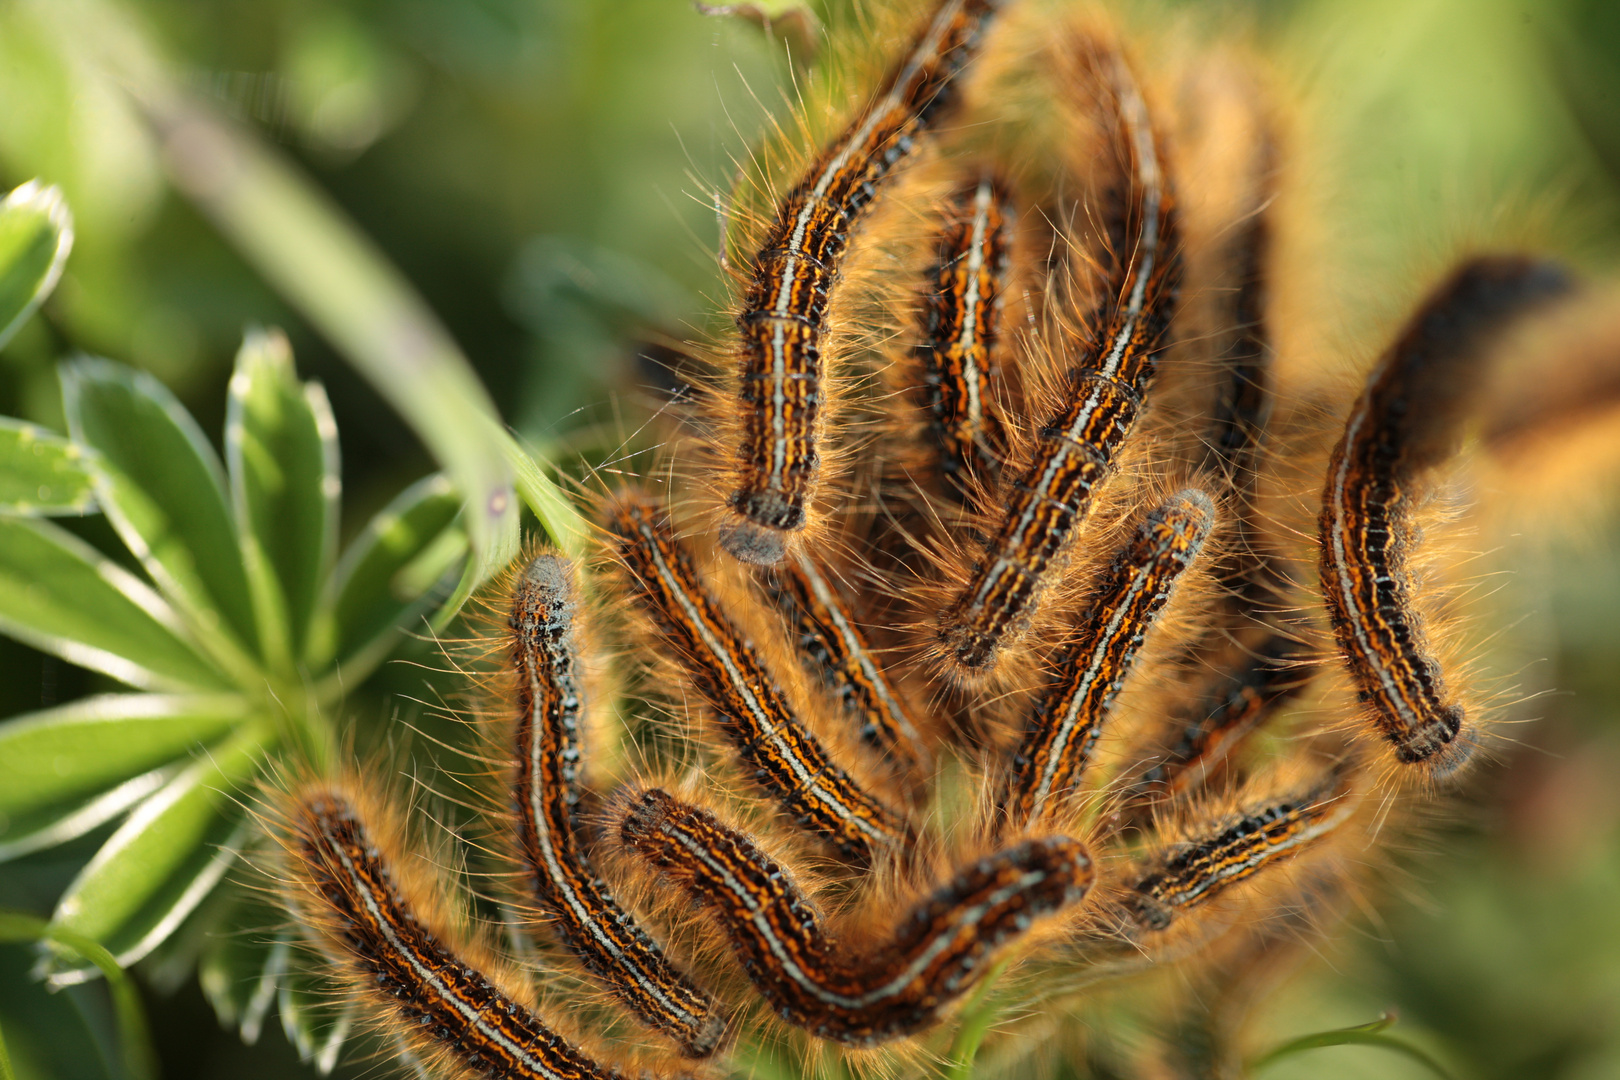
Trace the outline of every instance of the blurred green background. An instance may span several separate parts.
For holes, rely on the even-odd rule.
[[[780,109],[800,40],[770,36],[742,20],[705,16],[681,0],[134,0],[121,5],[190,92],[292,158],[411,280],[468,354],[511,426],[541,444],[565,435],[650,378],[634,346],[649,334],[686,335],[705,322],[722,285],[713,260],[718,228],[709,197]],[[1541,719],[1476,784],[1468,807],[1420,854],[1410,883],[1263,1012],[1261,1042],[1401,1011],[1403,1027],[1468,1078],[1620,1078],[1620,724],[1620,575],[1612,527],[1564,548],[1524,547],[1522,580],[1507,584],[1494,602],[1534,629],[1539,655],[1516,657],[1527,689],[1558,688],[1519,711]],[[1521,229],[1596,276],[1620,272],[1620,2],[1597,0],[1258,0],[1248,3],[1161,3],[1252,31],[1311,95],[1302,120],[1329,155],[1336,235],[1354,238],[1332,254],[1356,283],[1370,319],[1400,308],[1413,274],[1462,237]],[[55,362],[80,349],[151,370],[217,435],[232,356],[248,323],[286,327],[303,375],[326,383],[341,431],[348,528],[433,466],[404,423],[169,184],[159,149],[118,88],[48,0],[0,0],[0,189],[37,176],[62,186],[77,220],[77,243],[63,283],[46,307],[0,354],[0,412],[61,428]],[[0,1018],[23,1077],[116,1077],[105,994],[97,985],[48,996],[28,979],[29,949],[0,947]],[[165,1077],[175,1079],[309,1076],[276,1029],[250,1049],[219,1028],[193,982],[147,994]],[[47,706],[105,687],[100,678],[0,638],[0,716]],[[94,845],[76,844],[0,868],[0,905],[44,912]],[[1418,1077],[1423,1069],[1378,1049],[1338,1048],[1277,1065],[1267,1077]],[[350,705],[361,716],[381,720],[422,694],[420,669],[391,665]],[[90,519],[76,528],[111,549],[110,532]]]

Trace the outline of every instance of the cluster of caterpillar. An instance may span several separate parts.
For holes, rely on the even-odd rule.
[[[624,1034],[613,1045],[535,995],[420,871],[378,785],[355,775],[312,779],[273,796],[288,903],[379,1024],[447,1071],[496,1077],[608,1077],[639,1069],[698,1075],[778,1037],[802,1052],[939,1054],[952,1017],[995,975],[1015,1000],[1064,1008],[1065,994],[1114,975],[1167,967],[1212,985],[1239,978],[1331,921],[1362,882],[1363,853],[1421,817],[1484,741],[1480,712],[1417,585],[1418,560],[1440,547],[1420,526],[1470,423],[1505,406],[1480,399],[1496,338],[1580,292],[1561,268],[1524,256],[1474,256],[1438,284],[1393,336],[1357,398],[1325,421],[1281,392],[1272,281],[1286,141],[1256,75],[1230,59],[1202,63],[1186,117],[1105,24],[986,0],[947,0],[909,20],[898,57],[835,134],[729,247],[743,251],[731,337],[717,344],[715,379],[671,413],[662,462],[593,496],[598,554],[584,566],[544,550],[525,559],[491,601],[503,620],[482,728],[498,902],[516,931]],[[601,637],[618,637],[650,735],[611,764],[591,746],[617,691],[595,679]]]

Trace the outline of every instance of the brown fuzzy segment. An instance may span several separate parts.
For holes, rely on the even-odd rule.
[[[827,750],[795,713],[787,697],[758,654],[704,586],[689,553],[676,537],[665,508],[645,492],[623,491],[609,509],[607,526],[616,539],[616,555],[629,572],[635,596],[711,711],[724,737],[750,772],[752,781],[801,825],[856,863],[869,863],[876,853],[906,848],[910,830],[900,815],[863,789],[833,761]]]
[[[1425,473],[1451,455],[1479,380],[1474,370],[1491,338],[1518,317],[1570,292],[1573,283],[1560,267],[1519,257],[1492,257],[1468,262],[1437,288],[1413,316],[1379,366],[1352,410],[1330,461],[1319,522],[1321,583],[1334,635],[1374,726],[1404,764],[1422,764],[1442,775],[1467,760],[1473,745],[1464,732],[1465,712],[1451,694],[1408,590],[1406,567],[1410,537],[1409,515]]]
[[[1097,67],[1115,153],[1124,165],[1123,183],[1102,196],[1113,261],[1099,309],[1091,319],[1094,337],[1075,358],[1067,400],[1040,430],[1032,462],[1006,492],[1006,509],[966,587],[939,619],[940,656],[949,670],[966,679],[990,675],[1003,651],[1023,635],[1038,601],[1051,586],[1056,565],[1090,512],[1094,493],[1113,471],[1114,457],[1140,415],[1175,302],[1180,278],[1180,260],[1172,194],[1148,111],[1126,62],[1115,50],[1101,50],[1088,38],[1082,46],[1086,63]]]
[[[1130,542],[1117,554],[1113,568],[1098,589],[1087,617],[1076,638],[1053,664],[1056,674],[1048,691],[1039,699],[1013,762],[1005,793],[997,804],[1012,828],[1025,828],[1051,814],[1079,781],[1116,699],[1154,622],[1181,577],[1198,556],[1214,522],[1214,505],[1203,491],[1188,488],[1146,515]]]
[[[753,262],[754,272],[736,322],[741,340],[738,397],[743,430],[736,454],[736,487],[726,501],[733,515],[721,529],[721,543],[736,559],[770,566],[782,560],[788,536],[806,528],[821,466],[818,445],[825,365],[821,352],[829,303],[851,235],[883,185],[951,100],[959,76],[978,52],[987,22],[1000,6],[998,0],[945,0],[929,19],[874,100],[816,162],[781,204]]]
[[[702,809],[681,802],[662,790],[650,789],[627,798],[619,832],[626,847],[653,865],[713,914],[752,983],[782,1018],[815,1034],[851,1046],[870,1046],[924,1029],[972,988],[996,951],[1028,932],[1037,920],[1074,907],[1085,897],[1093,878],[1092,861],[1079,841],[1058,837],[1027,841],[969,864],[901,919],[889,939],[868,948],[848,948],[827,932],[788,872],[747,838]]]
[[[924,304],[925,320],[923,339],[916,351],[923,379],[919,395],[929,415],[935,467],[947,493],[961,500],[982,485],[993,490],[1008,455],[1008,437],[999,407],[997,352],[1001,334],[1002,296],[1009,270],[1009,198],[1004,183],[988,173],[958,190],[949,204]]]
[[[316,789],[303,793],[289,811],[289,850],[307,887],[308,901],[321,907],[311,922],[322,930],[329,946],[343,954],[362,976],[357,980],[375,1008],[389,1015],[425,1049],[438,1052],[464,1075],[509,1080],[618,1080],[626,1075],[597,1062],[562,1037],[444,942],[438,930],[424,923],[402,897],[385,859],[350,801],[336,790]]]
[[[1316,665],[1300,663],[1295,657],[1300,646],[1284,635],[1266,635],[1255,654],[1246,655],[1241,666],[1220,672],[1216,692],[1195,695],[1190,707],[1175,713],[1182,723],[1154,764],[1144,772],[1131,798],[1144,804],[1163,795],[1182,796],[1196,789],[1212,776],[1248,736],[1260,728],[1275,710],[1307,689],[1316,670]]]
[[[512,797],[517,847],[535,895],[551,917],[550,925],[584,965],[644,1023],[675,1040],[687,1056],[701,1058],[714,1053],[725,1027],[715,1000],[677,969],[596,874],[586,856],[578,810],[584,795],[581,735],[585,706],[575,626],[577,616],[571,566],[560,555],[542,554],[531,561],[515,581],[510,607],[511,663],[515,675]]]
[[[1178,916],[1201,905],[1253,875],[1295,857],[1326,838],[1349,819],[1358,804],[1350,782],[1351,771],[1343,770],[1302,793],[1244,808],[1191,839],[1160,854],[1154,866],[1132,883],[1126,909],[1142,929],[1157,931],[1167,929]]]
[[[807,670],[818,674],[839,701],[845,713],[858,721],[860,740],[885,755],[891,755],[904,770],[914,773],[926,771],[932,756],[910,713],[912,709],[888,674],[864,632],[816,559],[802,553],[788,558],[768,583],[771,597],[790,622],[797,647]]]

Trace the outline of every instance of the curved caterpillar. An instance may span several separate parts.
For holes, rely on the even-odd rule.
[[[679,801],[658,788],[627,797],[619,829],[624,844],[712,912],[752,983],[782,1018],[819,1036],[852,1046],[866,1046],[920,1030],[974,986],[994,951],[1030,929],[1036,919],[1057,914],[1083,900],[1094,876],[1090,859],[1080,843],[1063,837],[1028,841],[968,865],[905,916],[889,938],[863,949],[844,946],[828,932],[789,874],[746,837],[702,809]]]

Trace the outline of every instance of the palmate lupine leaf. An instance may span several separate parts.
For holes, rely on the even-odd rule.
[[[98,501],[123,540],[168,598],[197,627],[211,631],[203,640],[212,654],[237,670],[242,649],[257,651],[258,635],[248,579],[240,554],[238,535],[226,496],[225,474],[217,455],[192,417],[163,385],[148,375],[105,360],[82,357],[63,366],[61,374],[64,407],[73,439],[98,451],[95,470]]]
[[[447,478],[438,474],[418,482],[395,498],[351,543],[334,576],[336,641],[330,647],[345,671],[367,671],[391,648],[400,628],[425,611],[432,601],[432,587],[463,561],[468,541],[457,525],[461,501]]]
[[[290,949],[285,913],[260,890],[228,885],[229,905],[209,934],[198,959],[199,985],[223,1025],[236,1028],[245,1044],[256,1044],[275,1000],[278,982],[287,967]]]
[[[262,931],[239,883],[217,890],[255,833],[244,794],[291,731],[307,754],[337,744],[326,709],[385,658],[413,617],[441,623],[512,545],[516,530],[504,460],[514,450],[476,385],[455,382],[463,363],[448,345],[424,376],[380,379],[413,420],[434,419],[422,433],[470,489],[478,520],[468,523],[463,495],[438,476],[402,493],[338,560],[339,460],[335,425],[320,387],[298,381],[285,338],[253,332],[243,346],[231,386],[222,456],[171,393],[151,377],[108,361],[83,357],[63,366],[62,386],[70,440],[21,422],[0,422],[0,613],[0,630],[151,693],[107,695],[0,725],[0,861],[117,824],[57,903],[45,938],[94,943],[123,966],[146,958],[170,980],[201,956],[210,1001],[249,1038],[257,1035],[275,998],[283,1026],[302,1055],[324,1072],[334,1063],[352,1020],[315,988],[284,980],[288,946]],[[0,287],[6,334],[50,291],[71,240],[65,209],[52,193],[40,229],[6,262],[9,221],[0,224]],[[87,513],[100,508],[157,588],[39,516]],[[40,967],[60,986],[96,976],[81,950],[57,947]],[[377,350],[344,331],[367,321],[319,319],[376,379]],[[370,298],[403,292],[363,256]],[[544,507],[548,527],[572,512],[561,502]],[[548,477],[529,477],[524,493],[551,492]],[[406,302],[405,322],[420,330],[420,312]],[[375,304],[344,307],[374,317]],[[217,930],[231,946],[211,947]]]
[[[0,417],[0,513],[34,516],[83,515],[94,506],[93,478],[88,468],[88,452],[81,446],[33,424]]]
[[[78,665],[100,671],[130,685],[143,688],[230,690],[230,681],[196,649],[188,630],[170,606],[139,580],[72,535],[45,521],[0,516],[0,631]]]
[[[323,389],[316,383],[300,383],[295,373],[290,345],[279,331],[250,330],[238,355],[228,397],[225,444],[232,505],[240,531],[243,561],[254,589],[264,656],[274,670],[288,670],[305,655],[315,622],[328,614],[317,607],[336,558],[338,513],[341,490],[336,426]]]
[[[263,725],[250,723],[202,754],[150,798],[140,804],[83,869],[60,898],[50,925],[104,944],[125,967],[142,958],[166,938],[220,881],[247,839],[248,828],[240,792],[260,768],[270,735]],[[77,981],[91,973],[80,969],[54,974],[57,982]]]
[[[452,584],[469,579],[461,500],[444,477],[430,477],[404,492],[363,529],[341,560],[335,553],[339,488],[336,428],[319,387],[299,382],[285,338],[273,332],[251,332],[238,358],[227,416],[225,468],[195,421],[156,380],[107,361],[82,358],[64,366],[63,384],[74,441],[29,431],[65,461],[79,461],[83,480],[159,586],[156,591],[70,534],[38,518],[0,517],[0,628],[135,686],[169,693],[109,694],[0,725],[0,859],[22,855],[119,823],[60,899],[50,922],[52,933],[97,942],[123,965],[142,961],[171,986],[201,958],[209,996],[222,1018],[254,1038],[274,1005],[295,1044],[312,1064],[329,1069],[350,1029],[348,1016],[325,1005],[314,987],[283,986],[287,949],[229,872],[256,832],[247,808],[252,781],[291,733],[306,756],[337,745],[326,710],[391,651],[410,618],[443,615]],[[54,950],[40,967],[59,986],[94,978],[98,971],[69,950]]]
[[[159,694],[106,694],[15,718],[0,727],[0,862],[72,839],[116,817],[162,785],[191,751],[220,739],[247,717],[248,703],[240,696],[224,694],[165,695]]]
[[[0,204],[0,347],[4,346],[53,289],[59,279],[73,243],[72,218],[58,188],[29,181],[11,192]]]
[[[332,988],[303,969],[289,969],[278,979],[277,1007],[284,1032],[303,1060],[323,1076],[329,1074],[337,1063],[339,1053],[356,1023],[356,1002],[348,995],[334,994]]]

